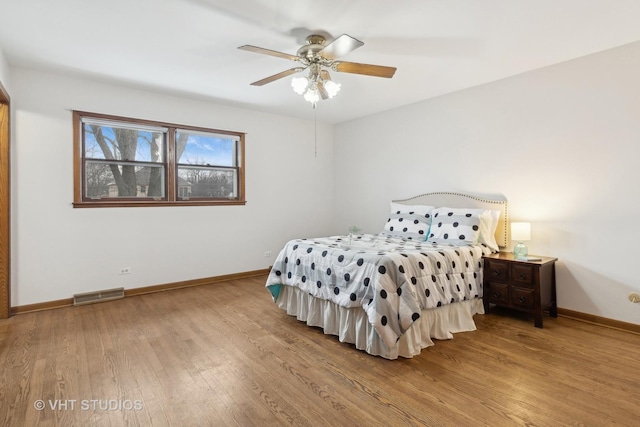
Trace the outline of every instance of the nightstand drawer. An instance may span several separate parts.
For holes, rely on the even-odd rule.
[[[489,294],[488,296],[489,302],[497,304],[509,304],[509,296],[508,294],[509,290],[509,286],[506,284],[502,284],[490,282],[489,287]]]
[[[485,259],[486,267],[486,271],[485,269],[487,275],[486,279],[493,283],[493,282],[508,283],[509,281],[509,264],[505,262],[490,260]]]
[[[511,264],[511,279],[513,283],[519,286],[533,287],[534,281],[533,279],[534,275],[533,267],[527,265]]]
[[[511,303],[515,306],[531,309],[534,309],[535,304],[534,289],[526,289],[515,287],[511,287]]]

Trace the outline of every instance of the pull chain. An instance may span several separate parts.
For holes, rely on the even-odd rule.
[[[317,111],[314,104],[314,157],[317,158]]]

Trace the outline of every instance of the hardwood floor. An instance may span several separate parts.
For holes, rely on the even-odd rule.
[[[475,317],[479,331],[456,334],[454,340],[440,341],[414,358],[391,361],[368,355],[289,316],[275,306],[264,286],[264,277],[260,277],[127,298],[105,303],[18,315],[0,322],[0,425],[5,426],[61,425],[248,426],[294,425],[299,426],[375,426],[379,425],[436,426],[587,426],[638,425],[640,396],[640,336],[564,318],[544,319],[544,329],[533,328],[531,318],[505,311]],[[35,409],[41,400],[45,409]]]

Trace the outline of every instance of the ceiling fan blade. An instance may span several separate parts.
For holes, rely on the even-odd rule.
[[[329,94],[324,86],[324,84],[322,83],[318,83],[317,86],[318,91],[322,99],[325,100],[329,98]]]
[[[238,47],[238,49],[247,51],[252,52],[278,57],[295,61],[299,59],[297,56],[289,54],[268,49],[258,47],[250,45],[245,45]]]
[[[379,77],[390,78],[395,74],[396,68],[391,67],[350,62],[335,62],[332,67],[335,71],[373,76]]]
[[[325,58],[332,60],[340,57],[362,46],[364,43],[346,34],[343,34],[334,40],[323,49],[320,51],[320,55]]]
[[[306,67],[297,67],[281,72],[271,76],[252,83],[250,85],[257,86],[261,86],[272,82],[277,80],[288,76],[304,70]]]

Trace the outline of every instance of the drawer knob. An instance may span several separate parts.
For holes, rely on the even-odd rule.
[[[525,303],[527,299],[524,297],[522,296],[518,298],[519,302],[521,303]]]
[[[522,281],[523,280],[527,278],[528,277],[524,274],[520,274],[519,277]]]
[[[501,293],[496,291],[496,292],[493,293],[493,297],[497,298],[501,296]]]
[[[500,270],[494,270],[496,269],[492,270],[492,275],[495,276],[499,276],[500,274]]]

